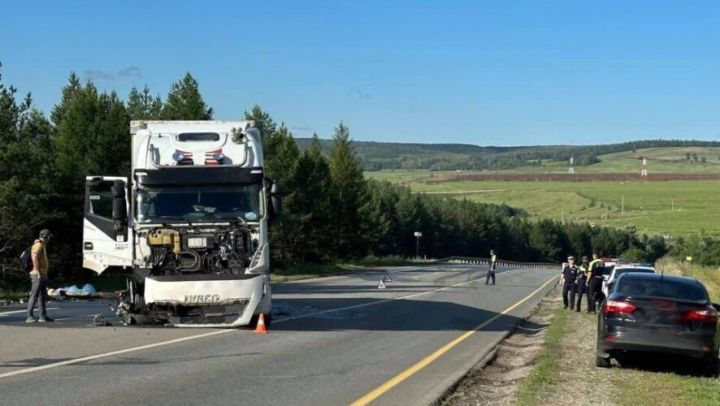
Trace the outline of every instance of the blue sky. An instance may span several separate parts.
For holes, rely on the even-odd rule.
[[[720,139],[720,2],[608,1],[307,1],[203,2],[155,1],[89,2],[84,1],[4,2],[0,41],[3,82],[31,92],[38,107],[47,113],[57,100],[70,71],[75,71],[84,79],[92,78],[101,89],[115,90],[124,98],[132,85],[147,86],[164,97],[171,84],[188,70],[197,78],[206,101],[215,109],[216,118],[233,119],[256,102],[290,127],[297,137],[309,136],[315,130],[325,139],[340,120],[345,120],[356,140],[500,145],[605,143],[649,138]]]

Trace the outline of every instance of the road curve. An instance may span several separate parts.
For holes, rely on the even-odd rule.
[[[91,327],[92,314],[111,314],[106,305],[99,302],[53,303],[51,312],[59,321],[51,325],[25,325],[19,308],[0,308],[0,389],[3,404],[175,404],[243,404],[304,405],[381,404],[430,404],[460,377],[540,301],[558,275],[555,270],[525,269],[499,269],[496,286],[484,286],[485,267],[468,265],[387,268],[394,279],[386,289],[376,289],[383,272],[365,272],[357,274],[273,285],[274,321],[270,334],[259,336],[248,330],[210,330],[139,327]]]

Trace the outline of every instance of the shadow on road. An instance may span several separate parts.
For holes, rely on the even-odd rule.
[[[428,301],[403,299],[368,305],[379,301],[375,298],[339,299],[284,299],[275,301],[273,305],[273,316],[277,323],[272,324],[272,331],[354,331],[358,330],[373,331],[465,331],[475,328],[481,323],[497,316],[497,312],[447,301]],[[483,330],[505,331],[517,324],[522,319],[512,316],[502,315]],[[331,309],[351,307],[345,310],[333,310]],[[541,326],[532,326],[529,328],[541,328]]]

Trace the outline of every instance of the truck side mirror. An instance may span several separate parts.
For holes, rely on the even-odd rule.
[[[272,181],[270,189],[270,200],[272,212],[273,217],[278,217],[281,215],[282,207],[282,198],[285,193],[283,186],[278,182]]]
[[[119,180],[116,180],[111,187],[112,197],[112,214],[114,229],[117,235],[124,235],[127,224],[127,217],[126,194],[125,183]]]

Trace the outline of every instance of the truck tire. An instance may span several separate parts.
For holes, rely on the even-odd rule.
[[[611,364],[611,360],[610,357],[604,357],[597,355],[596,354],[596,358],[595,363],[596,367],[605,368],[610,368]]]

